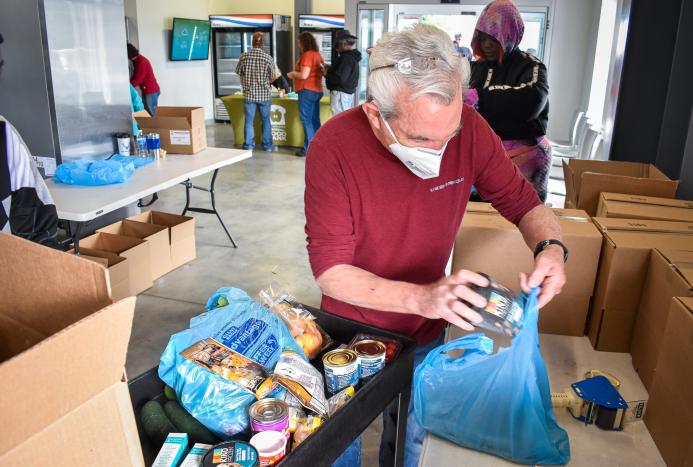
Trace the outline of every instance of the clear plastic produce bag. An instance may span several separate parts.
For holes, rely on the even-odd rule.
[[[557,425],[553,412],[547,371],[539,349],[537,322],[538,318],[537,289],[525,299],[525,321],[520,333],[513,339],[511,347],[501,348],[493,355],[493,341],[481,333],[474,333],[449,342],[431,351],[415,372],[413,393],[416,419],[427,431],[465,447],[489,453],[521,464],[566,464],[571,457],[567,433]],[[465,350],[460,357],[454,358],[446,353],[454,350]]]

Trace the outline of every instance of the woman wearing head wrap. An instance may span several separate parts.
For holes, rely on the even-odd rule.
[[[551,166],[551,147],[546,135],[549,108],[546,67],[535,57],[518,49],[524,32],[524,24],[518,9],[510,0],[495,0],[484,8],[477,22],[471,45],[476,61],[472,63],[472,72],[469,89],[464,102],[474,105],[501,139],[508,155],[524,175],[534,186],[542,200],[546,201],[549,170]]]

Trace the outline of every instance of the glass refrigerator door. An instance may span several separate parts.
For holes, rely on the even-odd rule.
[[[242,52],[242,33],[231,31],[215,31],[216,75],[216,90],[218,96],[229,95],[241,90],[240,78],[235,72],[239,58]]]
[[[360,61],[359,68],[359,86],[357,99],[357,103],[363,103],[366,99],[367,80],[369,71],[368,66],[368,56],[367,49],[373,47],[377,41],[383,34],[385,30],[387,22],[387,5],[360,5],[358,12],[358,48],[361,52],[364,58]]]
[[[320,50],[322,56],[326,64],[330,65],[332,56],[332,30],[328,31],[312,31]]]
[[[264,42],[263,49],[268,54],[272,55],[271,44],[271,35],[269,31],[263,31]],[[244,51],[249,51],[252,47],[252,35],[255,33],[250,31],[243,33],[245,46]]]

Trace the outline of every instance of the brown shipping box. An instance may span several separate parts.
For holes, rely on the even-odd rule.
[[[563,161],[563,166],[566,188],[566,196],[565,207],[583,209],[591,216],[596,216],[600,192],[607,192],[644,195],[668,198],[674,198],[679,182],[671,180],[653,165],[629,162],[584,160],[570,159],[569,162]]]
[[[596,217],[624,218],[635,219],[669,220],[685,222],[693,222],[693,201],[664,198],[651,197],[639,195],[631,195],[615,193],[609,193],[601,192]]]
[[[693,465],[693,363],[693,298],[673,298],[665,332],[667,338],[663,340],[651,388],[644,420],[662,456],[669,467],[688,467]]]
[[[693,251],[683,251],[662,249],[652,251],[647,275],[634,326],[631,344],[631,352],[633,364],[645,386],[649,391],[663,338],[669,311],[669,305],[673,297],[693,297]]]
[[[486,273],[503,284],[519,292],[519,272],[531,272],[534,262],[532,253],[525,243],[517,227],[505,219],[487,203],[470,203],[456,239],[453,255],[453,270],[464,269]],[[584,211],[574,210],[554,209],[562,229],[565,243],[571,254],[566,265],[567,283],[562,292],[540,311],[539,332],[578,336],[583,336],[590,301],[593,291],[601,247],[602,237]]]
[[[136,295],[149,288],[153,285],[150,264],[150,245],[144,240],[132,237],[101,232],[98,232],[80,240],[80,247],[112,253],[119,255],[128,259],[128,272],[130,291],[130,295]]]
[[[207,148],[204,109],[200,107],[156,107],[156,117],[136,117],[136,121],[144,133],[156,133],[160,134],[161,147],[171,154],[194,154]]]
[[[636,220],[609,218],[594,218],[593,220],[602,233],[604,238],[596,286],[588,326],[588,335],[595,349],[601,351],[630,352],[633,329],[647,272],[651,250],[655,248],[664,248],[693,251],[693,223],[646,220]]]
[[[24,467],[28,465],[73,466],[144,466],[128,385],[124,380],[124,365],[134,312],[135,298],[129,298],[111,305],[105,269],[97,263],[0,233],[0,281],[3,285],[3,296],[0,305],[0,409],[2,420],[0,427],[0,465],[7,467]]]
[[[156,211],[147,211],[131,217],[128,219],[167,227],[169,232],[169,242],[171,262],[171,268],[174,269],[196,258],[195,233],[195,219],[191,217]]]
[[[80,248],[79,257],[98,263],[107,269],[111,297],[114,302],[130,296],[129,265],[127,258],[108,252],[86,248]],[[74,250],[72,249],[67,252],[74,255]]]
[[[145,240],[150,244],[150,265],[153,281],[161,277],[172,269],[170,251],[168,228],[164,226],[130,220],[120,221],[97,230],[97,232],[102,232],[133,237]]]

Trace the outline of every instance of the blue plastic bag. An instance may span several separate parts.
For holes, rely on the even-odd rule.
[[[525,322],[520,332],[513,340],[511,347],[503,348],[493,355],[493,341],[481,333],[474,333],[449,342],[431,351],[415,372],[413,395],[417,422],[428,431],[462,446],[496,455],[515,462],[525,464],[566,464],[570,458],[569,440],[566,432],[557,425],[552,409],[548,377],[543,359],[540,353],[537,326],[538,315],[537,292],[536,288],[525,300]],[[456,349],[466,350],[462,356],[454,359],[446,353]]]
[[[135,170],[150,164],[156,160],[148,157],[130,156],[125,156],[118,154],[114,154],[107,160],[112,160],[117,161],[124,164],[133,163]]]
[[[271,373],[283,350],[291,350],[305,357],[304,353],[291,335],[283,321],[266,308],[251,299],[248,294],[240,289],[225,287],[216,292],[209,300],[207,306],[208,311],[191,319],[189,329],[173,335],[161,357],[158,372],[161,379],[175,390],[181,405],[192,415],[218,436],[226,439],[247,429],[249,424],[248,408],[256,399],[254,395],[236,384],[184,358],[180,353],[197,342],[210,337],[262,365]],[[221,296],[227,305],[217,308]],[[277,397],[279,389],[270,395]]]

